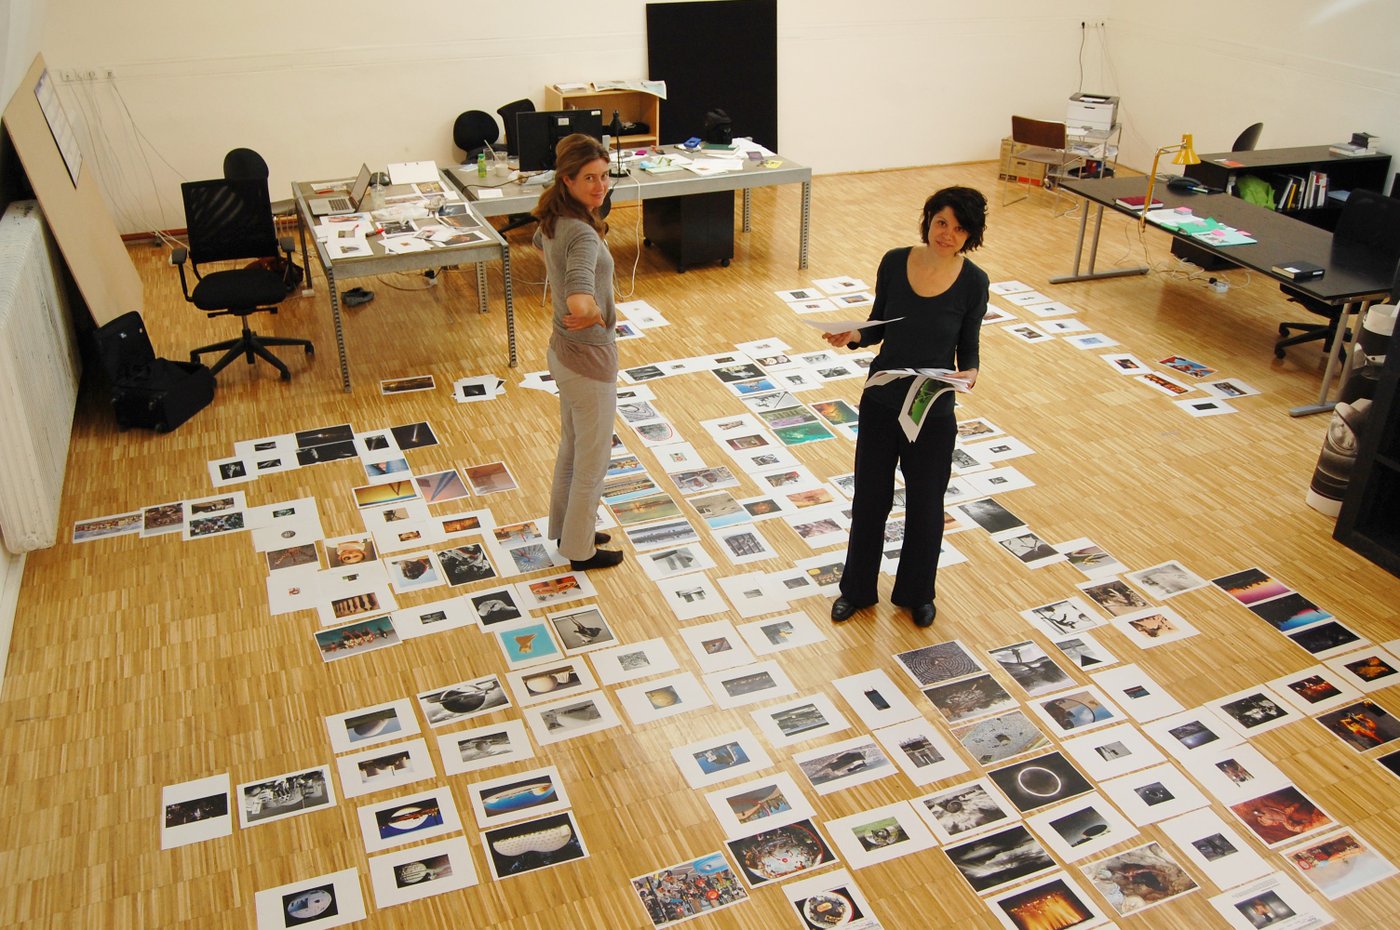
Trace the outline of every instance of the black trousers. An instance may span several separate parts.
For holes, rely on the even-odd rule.
[[[956,417],[951,413],[926,419],[914,444],[909,442],[898,422],[898,410],[867,402],[861,405],[855,459],[853,513],[846,560],[840,584],[841,594],[858,607],[878,602],[877,580],[884,546],[885,525],[893,503],[895,467],[899,468],[905,483],[905,531],[891,601],[899,606],[915,607],[934,600],[938,558],[943,534],[943,503],[951,472],[951,457],[956,438]]]

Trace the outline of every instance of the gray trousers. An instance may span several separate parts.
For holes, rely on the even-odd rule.
[[[548,354],[548,368],[559,390],[561,426],[560,439],[553,480],[548,527],[548,537],[558,540],[560,553],[568,559],[580,561],[590,558],[595,552],[596,513],[610,457],[616,405],[616,384],[587,378],[560,364],[552,350]]]

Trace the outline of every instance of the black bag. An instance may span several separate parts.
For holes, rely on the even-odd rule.
[[[292,294],[301,283],[304,276],[304,271],[296,262],[280,255],[257,259],[244,267],[251,269],[263,269],[279,275],[283,280],[288,295]]]
[[[719,108],[713,108],[705,114],[703,136],[704,141],[711,144],[726,145],[732,143],[732,120],[724,110]]]
[[[141,427],[164,433],[174,429],[213,401],[216,380],[208,367],[198,363],[180,362],[156,357],[138,311],[130,311],[93,331],[98,362],[107,377],[112,393],[111,399],[119,428]]]

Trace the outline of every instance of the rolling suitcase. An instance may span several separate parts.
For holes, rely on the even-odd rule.
[[[138,311],[131,311],[98,328],[94,334],[99,363],[106,375],[112,392],[111,400],[119,428],[141,427],[163,432],[173,430],[211,402],[215,391],[215,377],[203,364],[176,361],[156,357]]]

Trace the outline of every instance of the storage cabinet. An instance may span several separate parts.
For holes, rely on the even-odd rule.
[[[655,95],[640,91],[618,89],[598,91],[593,90],[561,91],[555,84],[545,87],[544,110],[589,109],[601,109],[605,133],[615,110],[623,123],[639,123],[648,127],[646,132],[622,135],[621,142],[624,147],[655,146],[660,142],[659,122],[660,100]]]
[[[1356,462],[1334,533],[1335,538],[1393,574],[1400,575],[1400,328],[1396,328],[1386,353],[1386,361],[1377,385],[1367,429],[1361,438]]]

